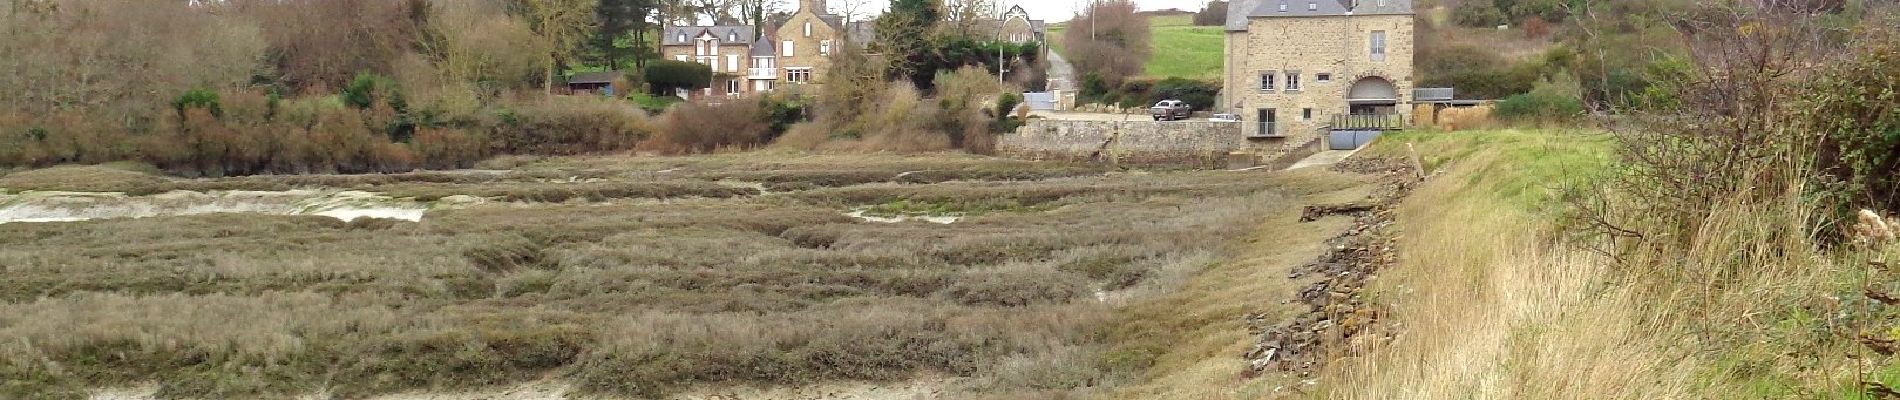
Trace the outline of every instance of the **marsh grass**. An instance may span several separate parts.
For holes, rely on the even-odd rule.
[[[432,211],[422,222],[345,223],[325,218],[221,215],[0,226],[0,338],[0,398],[69,398],[90,387],[157,381],[162,397],[267,398],[321,392],[350,397],[407,390],[493,387],[550,377],[571,381],[586,394],[661,396],[697,385],[789,385],[841,380],[894,381],[927,374],[970,378],[970,396],[1062,396],[1125,380],[1132,372],[1106,360],[1115,305],[1168,293],[1217,259],[1266,212],[1291,209],[1299,196],[1349,185],[1226,171],[1104,175],[1089,168],[960,157],[709,157],[702,159],[561,158],[532,161],[510,173],[424,173],[387,176],[256,177],[202,182],[365,189],[421,199],[460,193],[530,202]],[[955,224],[867,223],[842,215],[850,209],[899,201],[992,208]],[[712,180],[758,176],[820,189],[755,196]],[[579,199],[679,196],[728,197],[701,201],[573,202]],[[850,171],[859,165],[880,179],[829,181],[844,174],[775,171]],[[936,183],[893,183],[908,171],[939,171],[915,179]],[[574,183],[548,182],[579,171],[595,178]]]

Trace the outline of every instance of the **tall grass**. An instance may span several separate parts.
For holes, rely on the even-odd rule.
[[[1607,158],[1542,157],[1540,147],[1554,145],[1569,152],[1604,154],[1607,143],[1598,135],[1515,132],[1455,133],[1425,141],[1425,158],[1444,168],[1440,176],[1417,192],[1400,208],[1402,263],[1380,278],[1376,293],[1393,307],[1391,326],[1402,327],[1396,342],[1357,350],[1366,354],[1336,366],[1319,377],[1328,398],[1580,398],[1605,399],[1698,398],[1784,398],[1795,394],[1835,392],[1851,381],[1847,364],[1820,361],[1851,350],[1833,337],[1841,321],[1818,315],[1830,312],[1825,298],[1846,288],[1849,268],[1802,233],[1814,222],[1798,182],[1761,182],[1791,195],[1763,198],[1736,196],[1712,205],[1689,237],[1659,238],[1633,251],[1593,252],[1587,242],[1564,240],[1577,225],[1564,224],[1575,211],[1563,193],[1591,187],[1586,180],[1560,186],[1552,176],[1590,177],[1617,170]],[[1645,232],[1665,232],[1662,225],[1624,225]],[[1394,144],[1413,138],[1399,137],[1379,151],[1394,151]],[[1620,209],[1615,198],[1597,199]]]
[[[258,177],[203,181],[305,186],[339,185],[433,193],[645,190],[729,189],[707,179],[779,176],[789,186],[837,186],[817,183],[856,169],[881,172],[886,182],[719,200],[590,204],[499,204],[433,212],[421,223],[348,224],[324,218],[218,215],[0,226],[0,338],[0,398],[70,398],[90,387],[155,382],[162,397],[275,398],[321,391],[348,398],[416,389],[485,388],[555,377],[574,384],[586,395],[664,396],[701,386],[809,384],[836,380],[900,381],[920,376],[948,376],[963,382],[945,395],[998,396],[1079,393],[1120,380],[1127,369],[1103,361],[1115,305],[1170,293],[1196,271],[1225,255],[1227,239],[1242,235],[1263,212],[1287,209],[1310,188],[1253,174],[1188,172],[1010,181],[951,180],[1062,176],[1088,171],[1072,166],[954,157],[796,157],[751,154],[681,158],[558,158],[509,174],[410,174],[375,177]],[[866,223],[842,214],[849,209],[905,199],[965,207],[1007,201],[1048,207],[990,210],[951,225]],[[605,182],[541,183],[531,179],[570,173],[598,177]],[[911,176],[929,183],[889,184]]]

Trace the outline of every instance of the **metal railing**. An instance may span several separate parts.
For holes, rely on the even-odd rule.
[[[1335,129],[1368,130],[1402,130],[1405,125],[1403,115],[1395,114],[1344,114],[1335,115],[1330,128]]]
[[[776,79],[778,76],[778,68],[750,68],[749,71],[748,77],[752,79]]]

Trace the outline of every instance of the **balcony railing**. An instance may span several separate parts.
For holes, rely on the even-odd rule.
[[[1335,115],[1330,128],[1336,130],[1404,130],[1405,122],[1402,114],[1350,114],[1348,115]]]
[[[750,68],[748,76],[751,79],[778,79],[778,68]]]

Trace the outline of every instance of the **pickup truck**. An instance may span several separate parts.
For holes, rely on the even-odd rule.
[[[1177,100],[1163,100],[1150,109],[1155,121],[1166,121],[1185,120],[1191,118],[1194,109],[1187,103]]]

